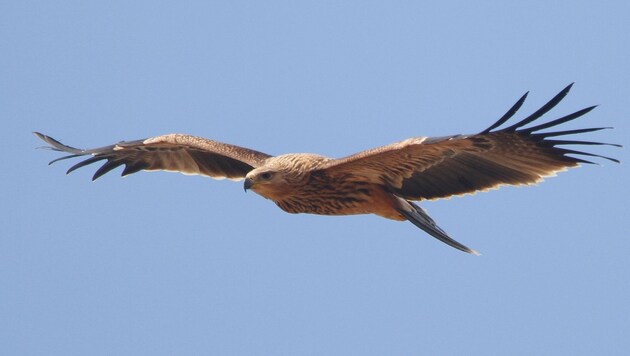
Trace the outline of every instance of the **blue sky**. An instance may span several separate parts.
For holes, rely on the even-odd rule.
[[[628,144],[630,31],[629,2],[434,2],[295,2],[3,1],[0,5],[0,111],[3,124],[0,248],[0,353],[8,355],[193,354],[236,355],[307,355],[530,354],[619,355],[630,348],[630,281],[627,164],[608,163],[571,170],[532,188],[506,188],[484,194],[422,204],[451,236],[484,254],[478,258],[447,247],[411,225],[370,216],[330,217],[286,214],[254,193],[243,194],[242,184],[169,173],[141,173],[122,179],[114,172],[92,183],[93,167],[66,176],[67,162],[46,166],[57,155],[34,148],[42,145],[30,132],[41,131],[74,146],[87,147],[175,132],[190,133],[271,153],[312,152],[338,157],[410,137],[479,132],[497,119],[527,90],[532,91],[519,117],[531,113],[569,83],[577,82],[569,96],[548,115],[549,120],[597,103],[600,107],[566,128],[612,126],[616,129],[587,135],[589,139]],[[629,162],[627,149],[596,147],[592,150]]]

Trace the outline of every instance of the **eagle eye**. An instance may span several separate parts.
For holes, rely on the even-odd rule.
[[[272,173],[270,172],[264,172],[260,174],[260,177],[264,180],[268,180],[272,178]]]

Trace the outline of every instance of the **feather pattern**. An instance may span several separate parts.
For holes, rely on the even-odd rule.
[[[522,96],[513,107],[495,123],[479,134],[450,136],[441,138],[416,138],[362,152],[342,159],[331,161],[324,169],[328,175],[352,175],[352,179],[383,184],[396,195],[411,200],[436,199],[488,190],[503,185],[525,185],[537,183],[544,178],[582,163],[593,163],[579,156],[597,157],[616,162],[620,161],[601,155],[559,147],[563,145],[607,145],[619,147],[621,145],[589,141],[567,140],[548,140],[549,137],[578,134],[607,129],[603,127],[550,132],[539,132],[576,119],[596,108],[592,106],[554,120],[528,128],[523,127],[538,119],[554,107],[567,95],[573,85],[569,85],[552,99],[531,115],[503,129],[497,129],[509,120],[521,106],[527,95]]]
[[[226,178],[237,180],[243,179],[248,172],[264,163],[271,156],[254,150],[188,135],[174,134],[155,137],[143,140],[129,141],[94,149],[79,149],[65,145],[48,136],[35,132],[35,135],[50,145],[52,150],[70,153],[70,155],[53,160],[50,164],[61,160],[83,156],[92,156],[71,167],[66,173],[102,160],[107,160],[93,175],[93,181],[121,165],[125,166],[121,174],[125,176],[143,170],[152,171],[157,170],[172,171],[195,175],[202,175],[218,179]]]

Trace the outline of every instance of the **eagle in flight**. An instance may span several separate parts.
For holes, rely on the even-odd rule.
[[[437,239],[457,249],[472,254],[477,252],[451,238],[415,201],[438,199],[484,191],[503,185],[529,185],[581,163],[592,163],[586,157],[597,157],[619,163],[617,159],[567,148],[566,145],[621,145],[556,138],[564,136],[601,130],[609,127],[597,127],[558,131],[542,131],[575,119],[591,111],[594,105],[557,119],[527,127],[549,111],[565,97],[571,88],[572,83],[531,115],[509,126],[500,129],[519,109],[527,97],[527,92],[495,123],[477,134],[440,137],[418,137],[361,152],[339,159],[304,153],[273,156],[255,150],[184,134],[171,134],[133,141],[125,141],[96,149],[79,149],[67,146],[48,136],[35,132],[36,136],[46,142],[52,150],[70,153],[49,163],[82,156],[90,156],[71,167],[66,173],[99,161],[106,161],[94,174],[93,180],[124,164],[122,177],[143,170],[150,171],[159,170],[179,172],[191,175],[202,175],[217,179],[244,180],[244,190],[249,189],[274,202],[285,212],[330,215],[375,214],[385,218],[401,221],[407,220]]]

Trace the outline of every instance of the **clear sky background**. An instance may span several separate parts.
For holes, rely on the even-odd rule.
[[[581,167],[532,188],[506,188],[479,195],[422,204],[451,236],[484,254],[478,258],[447,247],[408,223],[390,221],[373,216],[331,217],[287,214],[252,192],[245,194],[240,183],[166,173],[141,173],[121,179],[115,171],[92,183],[93,166],[65,176],[69,162],[46,166],[59,155],[34,148],[43,145],[30,132],[38,130],[77,147],[92,147],[173,132],[190,133],[271,153],[312,152],[337,157],[414,136],[435,136],[479,132],[497,119],[528,89],[531,93],[518,118],[531,113],[569,83],[576,82],[571,94],[546,117],[550,120],[596,103],[601,106],[567,128],[613,126],[617,129],[589,134],[585,138],[629,145],[630,11],[629,2],[541,1],[512,2],[330,1],[305,2],[5,1],[0,3],[0,113],[2,123],[0,233],[0,354],[7,355],[353,355],[533,355],[622,355],[630,348],[630,229],[627,148],[591,147],[592,151],[619,158],[625,163]]]

